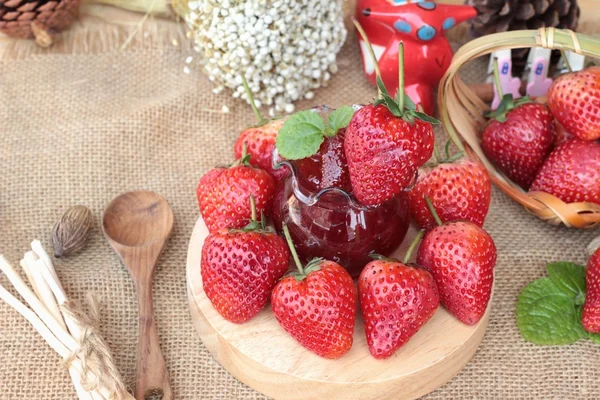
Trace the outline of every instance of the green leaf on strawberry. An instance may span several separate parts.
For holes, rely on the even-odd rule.
[[[276,147],[279,154],[283,157],[290,160],[296,160],[309,157],[317,153],[325,138],[335,136],[339,130],[345,128],[349,123],[354,113],[353,107],[348,106],[343,106],[331,113],[328,117],[327,126],[321,116],[316,112],[309,110],[299,112],[291,116],[283,125],[278,133],[276,141]]]
[[[546,277],[537,280],[525,287],[518,299],[516,312],[517,316],[517,324],[525,340],[540,345],[561,345],[570,344],[587,337],[581,326],[580,313],[576,311],[574,300],[554,283],[552,279]]]

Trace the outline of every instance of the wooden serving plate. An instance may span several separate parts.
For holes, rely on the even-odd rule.
[[[197,222],[191,237],[187,260],[188,299],[193,322],[204,344],[218,362],[236,378],[265,395],[278,400],[307,399],[414,399],[431,392],[453,378],[465,366],[475,353],[483,337],[488,324],[491,301],[483,318],[476,326],[470,327],[461,323],[441,307],[430,321],[402,348],[388,360],[376,360],[369,354],[361,316],[357,317],[353,348],[339,360],[326,360],[305,349],[280,327],[273,315],[269,304],[258,316],[243,324],[239,325],[228,322],[217,313],[203,291],[200,270],[201,250],[208,231],[201,217]],[[417,231],[411,228],[404,243],[396,254],[403,254]]]

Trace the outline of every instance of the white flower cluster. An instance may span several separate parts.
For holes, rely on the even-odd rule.
[[[233,97],[246,99],[241,78],[242,73],[247,80],[259,107],[263,105],[269,106],[269,113],[273,115],[278,112],[294,112],[293,102],[303,97],[309,99],[314,96],[312,90],[325,85],[333,73],[337,72],[336,57],[346,38],[347,32],[343,23],[342,0],[190,0],[188,4],[190,11],[185,17],[195,43],[195,49],[200,55],[199,63],[211,80],[217,84],[213,92],[218,93],[225,87],[233,89]],[[195,60],[189,57],[186,61],[190,65]]]

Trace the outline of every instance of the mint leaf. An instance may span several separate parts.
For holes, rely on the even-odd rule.
[[[315,112],[308,110],[299,112],[291,116],[284,124],[278,133],[276,141],[276,147],[280,155],[285,158],[291,160],[295,160],[308,157],[316,153],[324,140],[323,133],[326,127],[322,118]]]
[[[566,294],[575,300],[576,304],[583,304],[585,297],[586,284],[585,281],[585,267],[571,262],[556,262],[547,264],[549,276],[556,286]]]
[[[354,114],[354,109],[349,106],[344,106],[337,109],[331,113],[328,117],[328,126],[332,129],[337,133],[337,131],[343,128],[346,128],[350,122]]]
[[[600,334],[590,333],[589,335],[591,340],[596,344],[599,344],[600,346]]]
[[[566,294],[549,278],[541,278],[531,283],[523,289],[518,299],[516,312],[517,316],[517,325],[524,339],[535,344],[546,345],[558,345],[569,344],[586,337],[581,326],[580,314],[576,309],[573,298]]]

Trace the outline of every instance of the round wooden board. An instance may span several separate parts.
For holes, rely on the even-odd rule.
[[[387,360],[376,360],[369,354],[361,316],[357,316],[353,348],[339,360],[326,360],[305,349],[280,327],[273,315],[269,304],[258,316],[243,324],[239,325],[228,322],[217,313],[203,291],[200,270],[201,249],[209,231],[200,217],[191,237],[187,260],[188,299],[193,322],[204,344],[220,364],[239,380],[265,395],[278,400],[330,398],[335,399],[414,399],[431,392],[453,378],[465,366],[475,353],[483,337],[488,324],[491,302],[485,315],[476,326],[470,327],[461,323],[441,307],[430,321],[403,347]],[[411,228],[403,245],[396,253],[402,255],[417,231]]]

